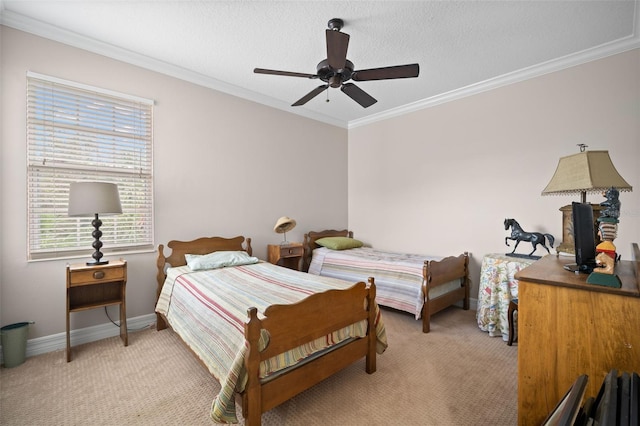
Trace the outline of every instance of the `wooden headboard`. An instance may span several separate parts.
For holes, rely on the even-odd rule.
[[[311,262],[313,250],[320,246],[315,242],[319,239],[326,237],[336,237],[336,236],[353,238],[353,232],[346,230],[325,230],[320,232],[310,231],[304,235],[303,247],[304,249],[302,263],[302,271],[307,273]]]
[[[189,241],[170,240],[166,245],[172,250],[169,256],[164,256],[164,245],[160,244],[158,247],[157,270],[157,286],[156,303],[159,296],[166,277],[166,270],[168,266],[175,267],[182,266],[187,264],[185,254],[198,254],[202,255],[218,251],[245,251],[252,256],[251,238],[246,238],[246,247],[242,247],[246,237],[238,236],[233,238],[215,237],[204,237]],[[160,330],[166,328],[166,324],[159,314],[157,314],[157,329]]]

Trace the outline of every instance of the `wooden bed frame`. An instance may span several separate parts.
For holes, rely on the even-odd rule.
[[[297,303],[288,305],[272,305],[265,310],[263,319],[259,319],[257,309],[248,307],[248,319],[245,325],[245,335],[249,348],[245,361],[248,381],[242,395],[242,408],[246,426],[261,425],[261,414],[275,407],[364,357],[366,373],[373,374],[376,370],[375,284],[371,278],[368,286],[362,281],[345,290],[332,290],[314,294]],[[260,380],[259,375],[260,362],[361,320],[368,320],[368,329],[365,337],[349,341],[299,366],[290,368],[283,373],[267,380]],[[202,238],[191,241],[171,241],[166,245],[173,250],[170,256],[165,257],[163,252],[164,246],[159,244],[157,264],[158,296],[166,277],[166,268],[169,264],[174,267],[186,265],[185,254],[202,254],[225,250],[242,250],[252,254],[250,239],[246,238],[246,248],[242,247],[245,237],[239,236],[229,239],[220,237]],[[257,350],[261,328],[267,330],[270,336],[269,345],[261,352]],[[162,315],[158,314],[158,330],[166,328],[168,323]]]
[[[468,267],[469,257],[467,251],[457,257],[453,256],[447,257],[439,261],[425,260],[423,267],[423,292],[425,299],[421,314],[422,320],[423,332],[427,334],[430,330],[430,316],[462,300],[464,310],[469,310],[469,274]],[[302,270],[307,272],[311,263],[313,249],[320,247],[316,242],[319,238],[338,236],[353,238],[353,232],[346,230],[325,230],[319,232],[311,231],[305,234],[303,244],[304,250],[302,264]],[[449,282],[460,279],[461,287],[432,299],[429,296],[428,290]]]

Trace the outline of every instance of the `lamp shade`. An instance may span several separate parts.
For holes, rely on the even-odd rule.
[[[117,184],[101,182],[75,182],[70,184],[68,211],[68,216],[94,216],[95,214],[108,215],[121,214],[122,210]]]
[[[602,192],[612,187],[614,187],[620,191],[632,191],[632,187],[623,179],[614,166],[610,158],[608,151],[584,151],[576,154],[560,158],[555,172],[550,182],[542,192],[542,195],[559,194],[566,194],[585,193],[589,192],[596,193]]]
[[[274,231],[277,233],[285,233],[291,230],[296,227],[296,222],[295,220],[285,216],[284,216],[280,218],[279,218],[274,227]]]

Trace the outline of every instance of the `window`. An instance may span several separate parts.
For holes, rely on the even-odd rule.
[[[104,254],[131,250],[149,249],[153,247],[152,101],[28,72],[27,77],[28,234],[28,259],[32,260],[79,256],[92,253],[92,218],[67,217],[69,184],[76,181],[98,181],[117,183],[123,211],[121,215],[100,217]]]

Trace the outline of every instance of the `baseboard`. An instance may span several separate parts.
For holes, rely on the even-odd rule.
[[[119,335],[119,328],[110,322],[81,329],[71,330],[70,335],[72,346],[83,344]],[[38,355],[66,348],[66,332],[56,334],[27,340],[26,357]],[[127,319],[129,331],[136,331],[145,329],[155,325],[156,321],[156,314],[148,314],[141,316]],[[470,310],[477,310],[477,299],[470,298]],[[3,359],[0,345],[0,364]],[[455,304],[457,306],[462,307],[462,301]]]
[[[71,330],[70,337],[72,346],[88,343],[111,337],[118,336],[120,332],[119,327],[110,322],[81,329]],[[27,340],[26,357],[38,355],[62,349],[66,349],[66,332],[56,334]],[[139,331],[156,325],[156,314],[148,314],[142,316],[131,318],[127,318],[127,324],[129,332]],[[0,363],[3,357],[0,345]]]

